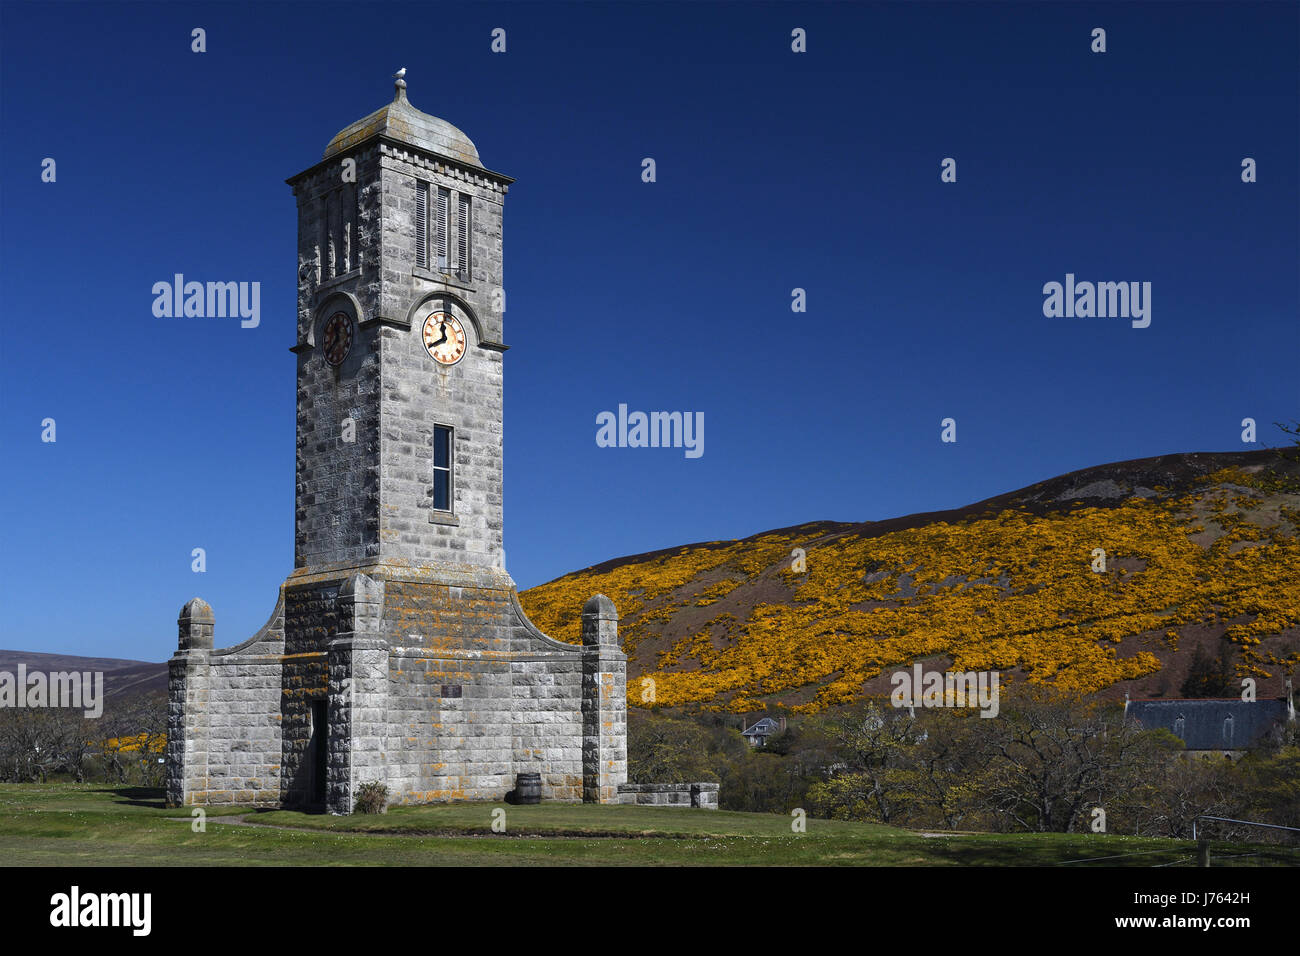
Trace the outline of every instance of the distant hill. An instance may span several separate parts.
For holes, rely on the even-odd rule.
[[[167,695],[167,664],[121,659],[85,657],[13,650],[0,650],[0,671],[16,672],[18,663],[24,663],[28,669],[46,672],[104,672],[105,713],[117,705],[143,695]]]
[[[863,523],[819,521],[730,541],[703,542],[604,562],[524,592],[520,599],[537,626],[561,640],[579,641],[581,605],[594,592],[613,598],[621,616],[620,633],[629,656],[629,702],[642,704],[642,677],[654,678],[655,703],[748,713],[774,703],[804,713],[889,691],[889,673],[919,660],[929,669],[1000,670],[1006,679],[1051,682],[1088,694],[1176,697],[1197,646],[1215,655],[1226,635],[1236,650],[1240,674],[1256,676],[1261,696],[1281,693],[1282,676],[1300,664],[1300,465],[1269,449],[1251,452],[1179,454],[1114,463],[1076,471],[958,509]],[[791,570],[794,548],[806,551],[806,572]],[[1105,572],[1093,571],[1094,549],[1106,551]]]

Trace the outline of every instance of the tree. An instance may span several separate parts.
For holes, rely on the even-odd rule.
[[[886,823],[896,819],[906,803],[906,794],[899,772],[908,765],[911,750],[923,736],[917,718],[903,710],[883,711],[872,700],[837,715],[812,723],[810,729],[826,738],[837,761],[830,779],[809,789],[808,794],[814,810],[839,818],[876,820]]]
[[[89,750],[87,721],[79,711],[60,708],[6,709],[0,712],[0,779],[16,782],[45,782],[52,773],[65,772],[72,774],[79,782],[84,779],[84,762]]]
[[[1191,839],[1194,819],[1203,814],[1225,817],[1238,817],[1241,808],[1233,781],[1234,771],[1231,762],[1220,759],[1190,758],[1181,753],[1171,752],[1171,757],[1160,773],[1145,781],[1143,786],[1130,794],[1129,807],[1135,834]],[[1183,744],[1175,739],[1176,750],[1181,750]]]
[[[719,780],[718,761],[711,756],[715,751],[709,730],[695,721],[673,718],[629,708],[628,747],[629,783],[664,783],[715,782]]]
[[[893,776],[902,801],[906,801],[912,824],[957,829],[978,809],[979,779],[984,767],[977,741],[988,719],[955,710],[927,711],[921,723],[924,733],[909,755],[909,761]]]
[[[1197,647],[1187,675],[1180,690],[1183,697],[1198,698],[1233,697],[1239,691],[1231,645],[1226,641],[1222,641],[1218,657],[1211,659],[1201,645]]]
[[[1279,422],[1274,423],[1284,434],[1288,435],[1295,450],[1300,450],[1300,420],[1293,420],[1289,425]],[[1287,455],[1282,452],[1282,457],[1291,461],[1300,461],[1300,456],[1292,455]]]
[[[992,720],[985,749],[989,769],[980,781],[981,796],[990,810],[1021,829],[1043,832],[1075,832],[1082,828],[1094,808],[1121,809],[1129,792],[1154,775],[1165,760],[1166,736],[1145,732],[1123,722],[1121,712],[1096,702],[1084,700],[1042,685],[1031,685],[1014,695],[1004,694],[1001,714]]]
[[[1278,749],[1253,751],[1235,768],[1240,792],[1245,802],[1246,818],[1255,821],[1300,828],[1300,746],[1284,746]],[[1295,839],[1296,834],[1289,834],[1288,839]]]
[[[111,735],[112,744],[104,747],[121,780],[126,778],[126,768],[123,764],[136,763],[140,772],[140,782],[147,787],[161,785],[163,773],[158,760],[165,752],[167,728],[167,701],[165,695],[137,695],[116,707],[104,730]]]

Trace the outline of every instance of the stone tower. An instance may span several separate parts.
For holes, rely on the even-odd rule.
[[[374,779],[387,784],[393,802],[503,798],[520,772],[539,772],[550,799],[613,802],[626,775],[625,658],[618,645],[616,609],[598,595],[583,610],[583,646],[553,641],[528,622],[503,562],[503,201],[512,179],[484,168],[473,143],[457,128],[410,105],[401,73],[392,102],[344,129],[329,142],[321,162],[290,179],[298,209],[297,402],[295,564],[267,626],[241,645],[214,651],[212,609],[195,598],[181,612],[179,650],[171,662],[167,797],[174,805],[219,802],[325,806],[349,813],[357,786]]]

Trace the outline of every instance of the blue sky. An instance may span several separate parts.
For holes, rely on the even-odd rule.
[[[174,650],[176,611],[195,594],[214,605],[219,647],[243,640],[262,624],[293,561],[296,209],[286,178],[316,163],[333,133],[391,99],[391,73],[405,65],[411,103],[464,129],[488,167],[517,178],[505,202],[507,566],[522,589],[612,557],[823,519],[868,520],[962,505],[1080,467],[1155,454],[1241,449],[1240,420],[1255,417],[1265,444],[1283,439],[1271,422],[1299,417],[1298,7],[1294,4],[366,4],[4,4],[0,7],[0,279],[6,310],[3,344],[3,648],[162,660]],[[260,281],[262,321],[154,318],[151,287],[179,272],[197,280]],[[1151,282],[1151,327],[1137,330],[1122,318],[1045,318],[1042,286],[1069,273],[1081,280]],[[597,448],[595,417],[618,408],[703,412],[706,450]],[[957,419],[957,443],[940,443],[942,418]],[[939,182],[942,158],[957,160],[957,183]],[[1241,183],[1242,158],[1258,161],[1258,183]],[[1090,52],[1092,28],[1107,30],[1107,53]],[[190,52],[192,28],[206,29],[207,53]],[[790,51],[793,28],[806,29],[808,53]],[[191,572],[192,548],[206,548],[207,572]],[[57,182],[40,182],[43,158],[57,160]],[[506,29],[507,53],[489,51],[495,27]],[[657,182],[641,182],[642,158],[656,159]],[[793,288],[806,289],[807,313],[791,312]],[[56,419],[57,443],[40,441],[44,418]]]

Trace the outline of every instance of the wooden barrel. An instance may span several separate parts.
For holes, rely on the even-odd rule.
[[[515,804],[537,804],[541,803],[542,791],[540,773],[533,772],[531,773],[520,773],[516,775],[515,798]]]

